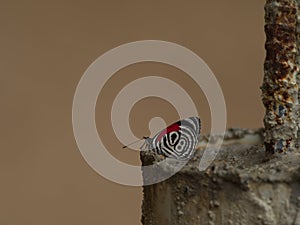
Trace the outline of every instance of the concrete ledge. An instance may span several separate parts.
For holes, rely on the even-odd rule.
[[[263,145],[262,130],[251,130],[231,129],[227,131],[224,143],[217,157],[206,171],[200,172],[198,166],[207,137],[202,136],[194,158],[188,162],[182,170],[167,180],[156,184],[144,187],[144,193],[142,223],[146,225],[162,225],[235,224],[300,224],[300,152],[290,152],[266,158]],[[149,165],[156,161],[158,157],[148,152],[141,152],[141,158],[143,165]]]

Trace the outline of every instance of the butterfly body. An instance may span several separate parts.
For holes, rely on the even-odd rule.
[[[189,118],[182,120],[176,122],[172,124],[165,129],[159,132],[152,138],[144,137],[145,141],[144,145],[140,148],[143,150],[149,150],[153,151],[158,154],[166,157],[170,157],[182,160],[186,160],[191,158],[197,145],[201,127],[201,123],[199,117],[189,117]]]

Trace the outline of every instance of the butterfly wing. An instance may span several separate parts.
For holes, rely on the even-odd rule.
[[[148,140],[149,143],[153,151],[154,151],[158,154],[161,154],[167,157],[172,157],[178,159],[187,159],[191,158],[193,154],[197,144],[200,133],[201,125],[200,119],[197,117],[189,117],[191,118],[184,119],[172,124],[165,129],[161,131],[152,138]]]

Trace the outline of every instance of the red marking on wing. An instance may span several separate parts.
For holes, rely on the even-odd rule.
[[[164,135],[173,131],[177,131],[180,130],[180,127],[178,123],[174,123],[176,124],[173,124],[168,127],[162,131],[161,132],[157,138],[157,142],[158,140],[159,142]]]

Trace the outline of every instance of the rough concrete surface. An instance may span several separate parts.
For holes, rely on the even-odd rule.
[[[144,187],[144,193],[142,221],[144,225],[153,225],[230,224],[264,224],[269,225],[300,224],[300,153],[296,151],[290,151],[267,158],[263,145],[262,130],[255,131],[236,129],[229,129],[226,134],[223,144],[216,158],[206,171],[199,172],[198,167],[207,138],[202,136],[194,157],[177,174],[162,182]],[[144,165],[155,162],[158,158],[150,152],[141,152],[141,158]]]

